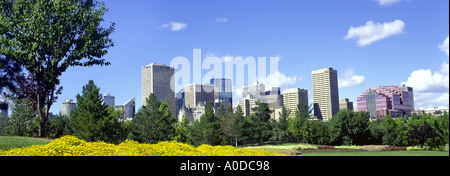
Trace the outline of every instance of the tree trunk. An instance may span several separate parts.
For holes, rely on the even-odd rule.
[[[37,109],[40,120],[39,135],[41,137],[46,137],[45,125],[46,125],[47,118],[47,114],[44,114],[42,111],[43,108],[42,107],[44,103],[44,100],[39,96],[42,96],[38,94],[37,97]]]

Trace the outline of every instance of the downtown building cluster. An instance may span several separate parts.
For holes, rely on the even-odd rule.
[[[287,109],[291,111],[290,118],[295,117],[295,113],[300,103],[307,108],[312,106],[314,119],[326,122],[330,121],[333,116],[341,110],[354,110],[353,103],[347,98],[339,99],[338,78],[337,70],[330,67],[311,71],[313,103],[308,102],[308,90],[301,88],[296,88],[286,89],[282,93],[280,87],[266,87],[265,84],[257,82],[255,84],[242,87],[242,99],[237,100],[238,105],[242,108],[244,116],[248,116],[253,113],[252,108],[256,106],[257,101],[268,104],[270,110],[272,110],[271,118],[278,120],[283,106]],[[183,89],[175,93],[174,88],[175,82],[174,78],[175,68],[162,64],[152,63],[142,67],[142,99],[143,105],[146,105],[146,100],[151,93],[155,95],[158,101],[166,101],[172,114],[180,121],[184,117],[191,121],[199,120],[204,113],[209,103],[212,102],[216,111],[222,104],[226,110],[230,105],[231,109],[238,106],[233,106],[233,83],[231,79],[223,78],[214,78],[210,80],[210,83],[185,85]],[[357,98],[357,107],[356,111],[367,111],[372,119],[383,118],[389,115],[394,117],[403,116],[412,113],[419,113],[422,111],[414,111],[413,87],[388,85],[365,90]],[[124,110],[124,120],[130,120],[134,117],[135,111],[135,102],[134,98],[120,106],[115,106],[114,97],[106,93],[103,97],[105,105],[121,108]],[[76,108],[76,103],[71,100],[63,101],[62,114],[70,117],[70,112]]]
[[[175,85],[174,74],[174,68],[163,64],[157,64],[153,63],[143,67],[142,74],[142,96],[144,106],[145,100],[151,93],[155,94],[159,101],[167,101],[172,113],[179,121],[184,117],[191,121],[199,120],[204,113],[209,102],[213,102],[215,111],[223,104],[225,109],[229,106],[233,107],[233,85],[232,79],[222,78],[214,78],[210,80],[210,83],[185,85],[179,92],[175,93],[172,87]],[[245,116],[252,114],[252,108],[256,106],[256,102],[267,103],[272,111],[271,118],[278,119],[283,106],[291,111],[290,118],[294,117],[299,103],[307,107],[310,105],[308,101],[308,90],[300,88],[293,88],[281,91],[280,87],[266,87],[265,84],[257,82],[255,84],[242,87],[242,99],[236,101],[241,107]],[[368,111],[372,118],[381,118],[389,115],[396,116],[405,115],[410,113],[414,110],[413,87],[405,87],[391,86],[380,86],[374,89],[369,89],[365,91],[358,97],[357,101],[358,111]],[[333,116],[340,110],[353,110],[353,103],[347,98],[342,99],[339,103],[338,80],[338,71],[330,67],[311,71],[312,81],[312,91],[313,99],[312,106],[315,119],[325,121],[330,121]]]

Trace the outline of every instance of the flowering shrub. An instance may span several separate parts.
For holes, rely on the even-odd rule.
[[[317,146],[318,149],[333,149],[336,147],[332,146]]]
[[[297,150],[314,150],[318,149],[318,146],[312,145],[300,145]]]
[[[406,150],[407,148],[408,147],[396,146],[389,146],[385,148],[384,147],[383,151],[393,151],[402,150]]]
[[[240,149],[230,146],[218,146],[202,145],[198,147],[194,147],[190,145],[173,141],[168,141],[160,142],[157,144],[142,144],[132,140],[127,140],[118,145],[110,144],[103,142],[87,142],[72,136],[65,136],[55,140],[46,145],[35,145],[23,148],[16,148],[6,151],[0,151],[0,156],[281,156],[283,155],[262,150],[248,149]]]
[[[422,148],[418,147],[409,146],[411,147],[407,147],[406,150],[409,151],[419,151],[424,150]]]
[[[341,149],[354,150],[358,150],[362,147],[360,146],[335,146],[335,149]]]

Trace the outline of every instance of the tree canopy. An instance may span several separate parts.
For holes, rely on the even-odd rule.
[[[114,30],[114,22],[107,28],[102,27],[101,24],[104,15],[107,11],[104,4],[93,0],[5,0],[0,3],[0,50],[0,54],[12,59],[16,63],[25,68],[35,84],[32,84],[37,92],[29,99],[35,99],[34,104],[40,118],[40,137],[45,136],[45,123],[47,120],[50,108],[55,101],[58,94],[62,92],[62,87],[59,87],[60,82],[59,78],[69,67],[78,66],[109,65],[110,63],[101,57],[107,54],[107,49],[113,46],[113,42],[109,37]]]

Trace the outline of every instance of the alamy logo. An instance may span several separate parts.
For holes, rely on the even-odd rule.
[[[247,84],[252,85],[258,81],[258,78],[266,78],[267,74],[267,57],[257,57],[257,58],[250,56],[245,58],[237,56],[238,57],[226,56],[220,58],[215,56],[207,56],[202,60],[201,49],[193,49],[192,65],[188,58],[181,56],[176,57],[172,59],[170,66],[177,70],[172,79],[175,79],[175,85],[171,86],[174,91],[176,87],[182,87],[191,83],[200,84],[209,83],[212,78],[227,78],[233,80],[233,85],[232,86],[233,92],[236,92],[237,88],[243,88],[245,81],[245,77],[247,80]],[[278,65],[279,57],[269,57],[269,68],[270,74],[274,74],[278,72]],[[210,89],[206,89],[203,91],[213,91]],[[245,67],[247,67],[247,72],[245,72]],[[191,82],[191,75],[193,80]]]

